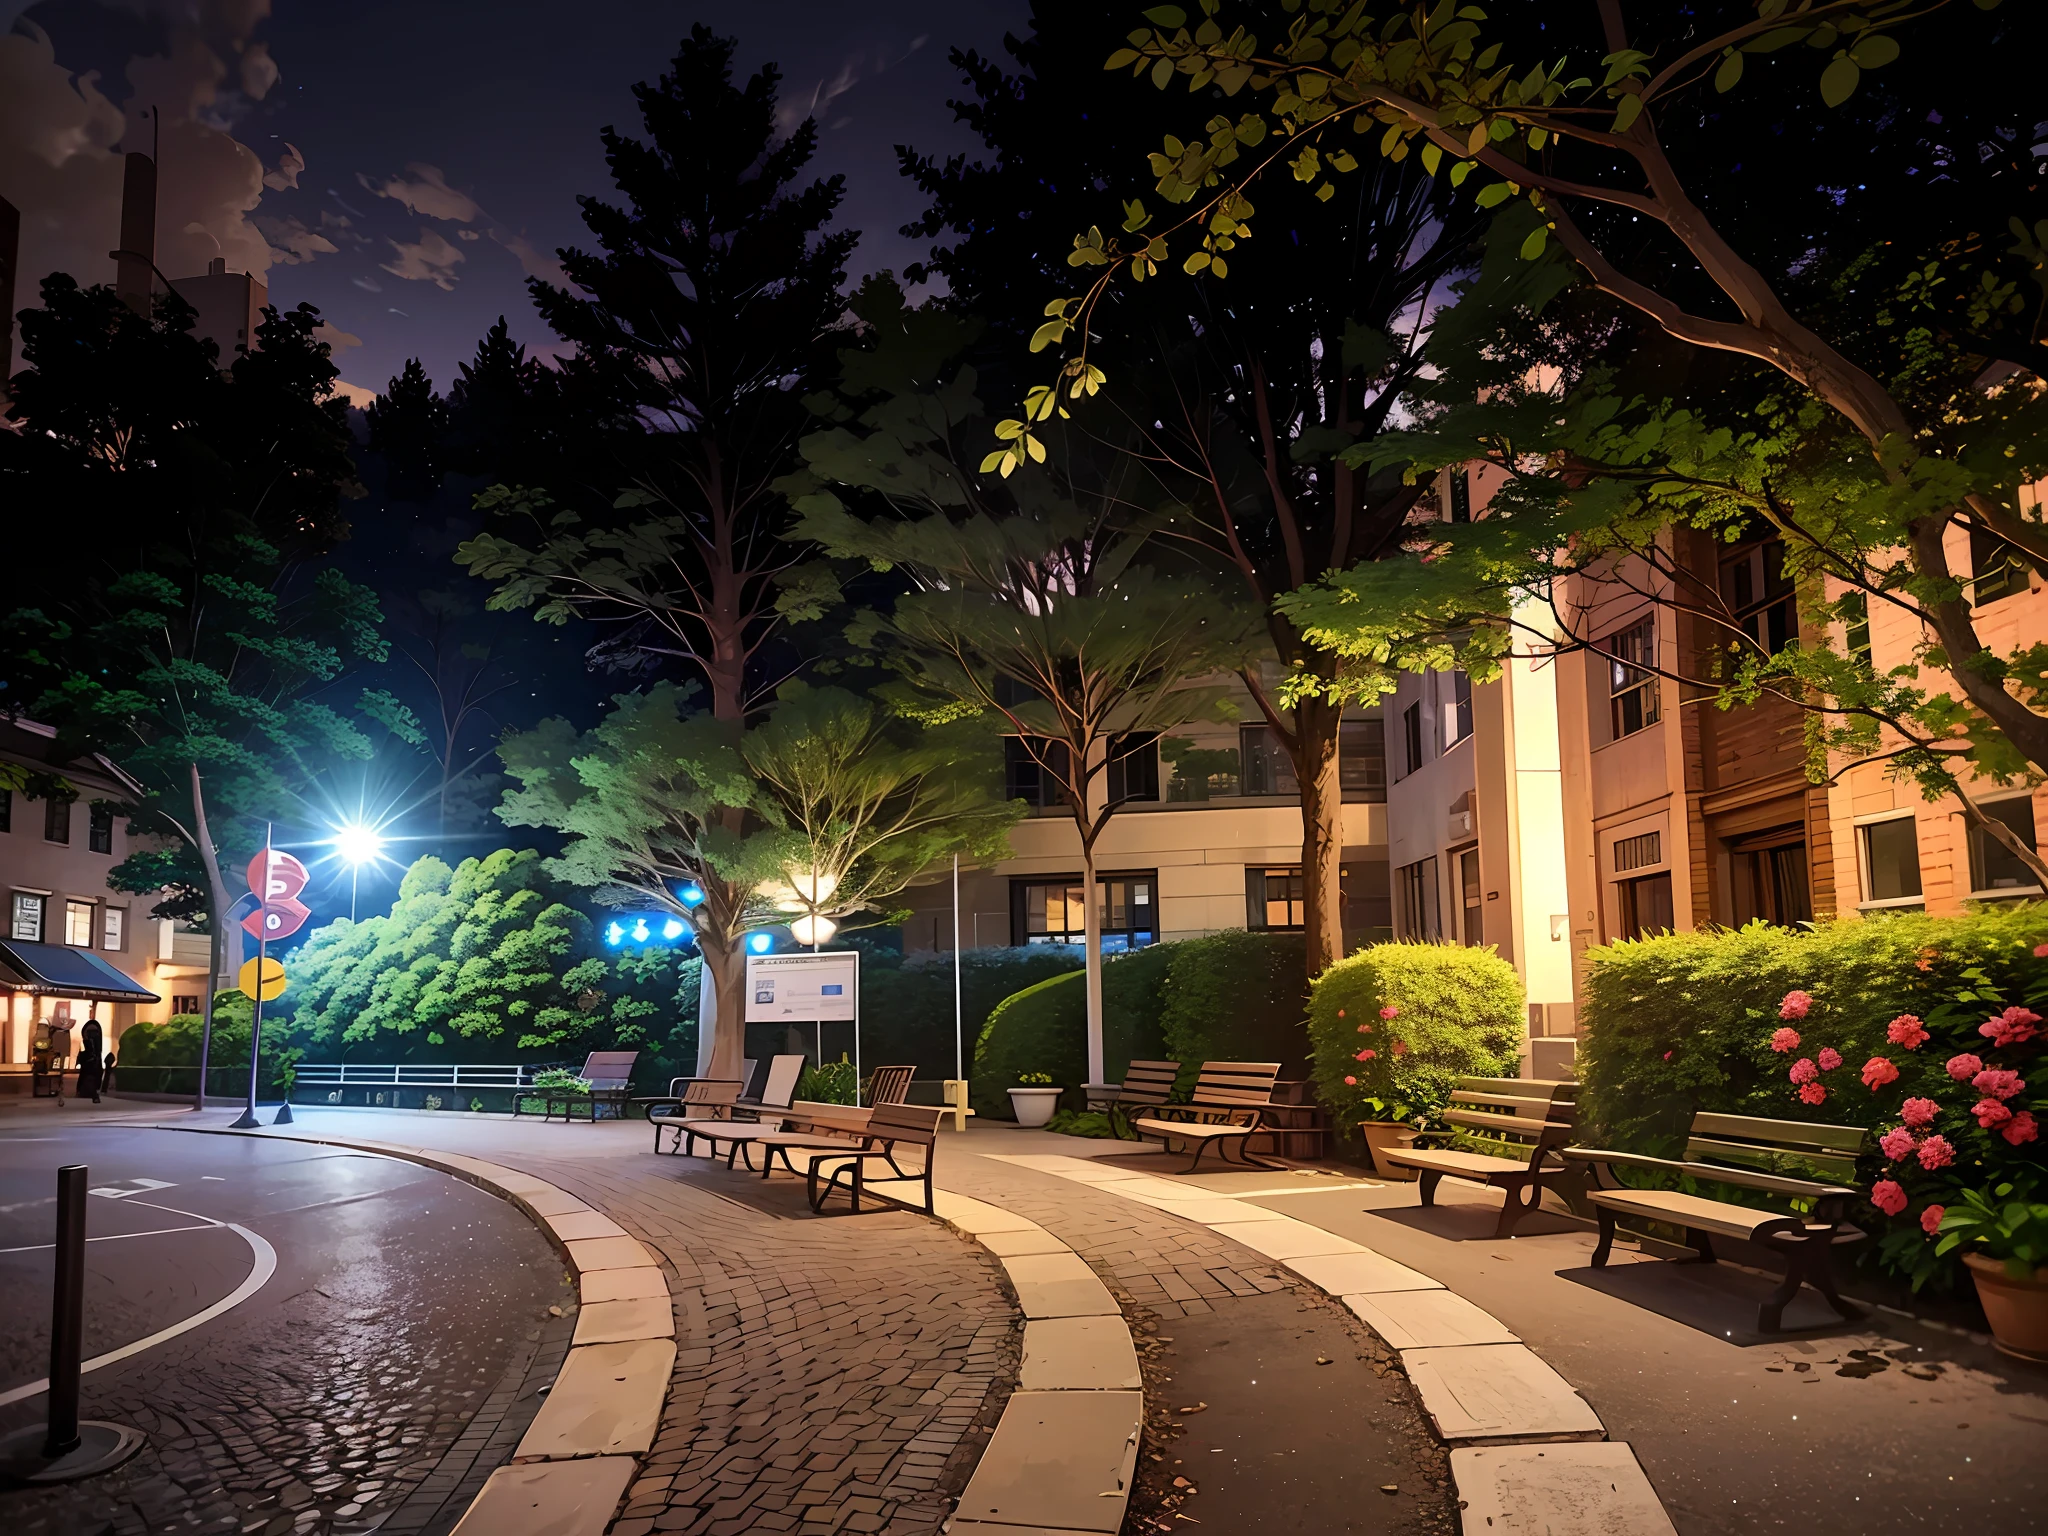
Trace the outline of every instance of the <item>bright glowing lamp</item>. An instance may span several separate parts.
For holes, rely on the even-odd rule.
[[[617,946],[622,942],[625,935],[625,930],[619,922],[613,921],[606,930],[606,940],[610,945]]]
[[[650,937],[650,930],[644,918],[636,921],[631,931],[631,935],[636,943],[646,943]]]
[[[828,900],[836,889],[840,879],[836,874],[811,870],[792,864],[784,867],[790,886],[805,904],[813,907]]]
[[[670,918],[665,923],[662,930],[662,935],[665,940],[673,941],[681,937],[684,931],[684,926],[678,919]]]
[[[836,924],[828,917],[807,915],[793,920],[789,925],[792,934],[800,944],[820,944],[829,940],[836,930]]]
[[[773,935],[766,932],[756,932],[748,936],[747,947],[750,952],[757,955],[764,955],[770,952],[773,946]]]
[[[680,888],[677,893],[678,899],[685,905],[693,908],[699,905],[707,898],[700,884],[690,883]]]
[[[336,853],[346,863],[355,867],[376,862],[382,855],[384,840],[375,829],[359,823],[350,823],[337,828],[333,840]]]

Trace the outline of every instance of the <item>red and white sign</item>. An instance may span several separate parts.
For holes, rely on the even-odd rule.
[[[252,937],[273,941],[288,937],[298,931],[310,917],[310,909],[293,897],[288,896],[265,904],[242,919],[242,925]]]
[[[297,897],[309,882],[309,873],[303,864],[292,855],[277,849],[265,849],[255,856],[248,867],[247,877],[250,890],[267,904]]]

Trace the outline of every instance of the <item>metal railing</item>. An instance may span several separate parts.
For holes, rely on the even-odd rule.
[[[475,1064],[319,1063],[299,1062],[295,1070],[295,1085],[301,1089],[317,1087],[415,1087],[524,1088],[532,1086],[535,1074],[557,1064]]]

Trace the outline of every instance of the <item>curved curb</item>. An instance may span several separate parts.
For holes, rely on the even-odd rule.
[[[1611,1441],[1592,1406],[1496,1318],[1432,1278],[1338,1235],[1234,1196],[1148,1174],[1104,1167],[1099,1160],[1064,1156],[982,1154],[999,1161],[1087,1185],[1189,1220],[1266,1256],[1345,1305],[1398,1353],[1437,1434],[1448,1446],[1463,1531],[1535,1528],[1561,1536],[1676,1536],[1675,1528],[1628,1445]]]
[[[934,1211],[949,1227],[992,1252],[1008,1274],[1026,1323],[1020,1379],[944,1530],[962,1536],[1106,1536],[1121,1529],[1129,1500],[1143,1423],[1143,1394],[1134,1344],[1117,1302],[1091,1268],[1065,1243],[1034,1222],[985,1202],[942,1190],[935,1193]]]
[[[450,1536],[601,1536],[610,1524],[657,1432],[676,1358],[673,1313],[667,1281],[653,1255],[608,1216],[560,1187],[515,1169],[468,1156],[358,1138],[184,1126],[166,1128],[331,1146],[394,1157],[442,1172],[505,1199],[523,1211],[550,1241],[578,1281],[580,1303],[572,1344],[542,1407],[506,1464],[492,1472]]]

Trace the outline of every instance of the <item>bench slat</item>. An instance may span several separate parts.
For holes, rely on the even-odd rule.
[[[1567,1122],[1554,1122],[1520,1116],[1446,1109],[1439,1117],[1451,1124],[1505,1136],[1537,1137],[1547,1130],[1569,1131],[1573,1127]]]
[[[1647,1190],[1593,1191],[1588,1197],[1591,1203],[1621,1212],[1672,1223],[1721,1236],[1749,1239],[1762,1227],[1784,1225],[1789,1218],[1780,1213],[1741,1206],[1675,1191]]]
[[[1771,1143],[1794,1147],[1807,1147],[1853,1154],[1863,1150],[1869,1133],[1860,1127],[1777,1120],[1702,1112],[1694,1116],[1691,1129],[1692,1135],[1758,1143]]]
[[[1857,1158],[1835,1153],[1792,1148],[1772,1148],[1693,1137],[1688,1141],[1686,1155],[1690,1161],[1705,1163],[1720,1161],[1757,1169],[1762,1172],[1791,1176],[1775,1165],[1781,1161],[1789,1160],[1804,1164],[1831,1177],[1854,1179],[1857,1169]]]

